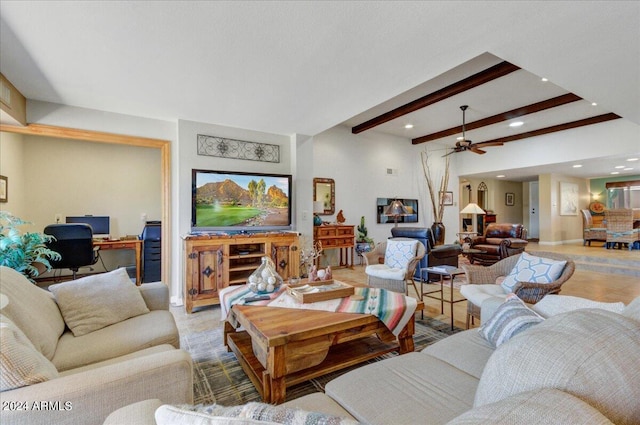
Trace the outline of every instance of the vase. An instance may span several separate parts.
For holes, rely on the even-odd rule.
[[[434,222],[431,227],[432,233],[435,243],[436,246],[445,244],[444,243],[445,237],[445,227],[443,223],[439,222]]]

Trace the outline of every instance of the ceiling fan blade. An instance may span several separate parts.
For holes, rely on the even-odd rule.
[[[447,153],[441,157],[443,157],[443,158],[448,156],[454,153],[458,152],[458,151],[454,149],[455,150],[450,151],[452,152]]]
[[[472,147],[470,147],[469,150],[477,154],[484,154],[487,152],[485,151],[480,149],[474,146]]]
[[[502,146],[505,144],[502,142],[479,142],[481,143],[477,143],[476,146],[485,147]]]

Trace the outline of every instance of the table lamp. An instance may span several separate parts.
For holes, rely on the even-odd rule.
[[[475,203],[469,203],[464,209],[459,212],[462,214],[472,214],[473,216],[473,229],[474,233],[477,233],[477,216],[478,214],[483,215],[487,213]]]
[[[322,219],[316,214],[323,213],[324,211],[324,205],[323,201],[314,201],[313,204],[313,210],[314,216],[313,220],[314,226],[320,226],[322,223]]]
[[[386,216],[394,216],[395,227],[397,227],[398,221],[398,217],[410,215],[409,211],[406,208],[400,200],[397,199],[392,201],[389,205],[385,207],[384,214]]]

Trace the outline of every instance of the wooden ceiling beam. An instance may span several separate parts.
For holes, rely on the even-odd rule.
[[[369,120],[352,128],[352,133],[357,134],[387,122],[458,94],[503,76],[520,69],[519,67],[508,62],[504,61],[502,62],[434,92],[424,96],[406,104]]]
[[[513,119],[522,116],[538,112],[580,100],[583,99],[572,93],[568,93],[563,95],[532,104],[521,107],[505,112],[500,113],[484,119],[465,124],[466,131],[475,129]],[[462,132],[462,125],[412,139],[412,144],[416,145],[445,137],[454,135]]]
[[[505,143],[509,142],[542,135],[580,127],[604,122],[621,118],[621,117],[614,113],[609,113],[592,117],[571,122],[561,124],[536,130],[486,141],[473,144],[474,146],[481,147],[485,144],[494,143]]]

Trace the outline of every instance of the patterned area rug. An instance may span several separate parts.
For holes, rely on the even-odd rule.
[[[228,406],[241,404],[252,401],[261,401],[259,394],[243,371],[234,354],[227,351],[223,343],[222,325],[220,321],[220,310],[218,306],[203,307],[190,315],[186,314],[183,307],[171,307],[179,329],[182,347],[190,353],[194,361],[194,403],[210,404],[215,403]],[[419,351],[431,344],[461,330],[460,329],[451,330],[446,316],[420,319],[420,314],[416,313],[416,332],[414,336],[415,350]],[[366,364],[366,363],[333,373],[287,388],[287,401],[315,392],[323,391],[326,383],[348,371]],[[369,363],[396,356],[396,353],[389,353],[367,362]]]

